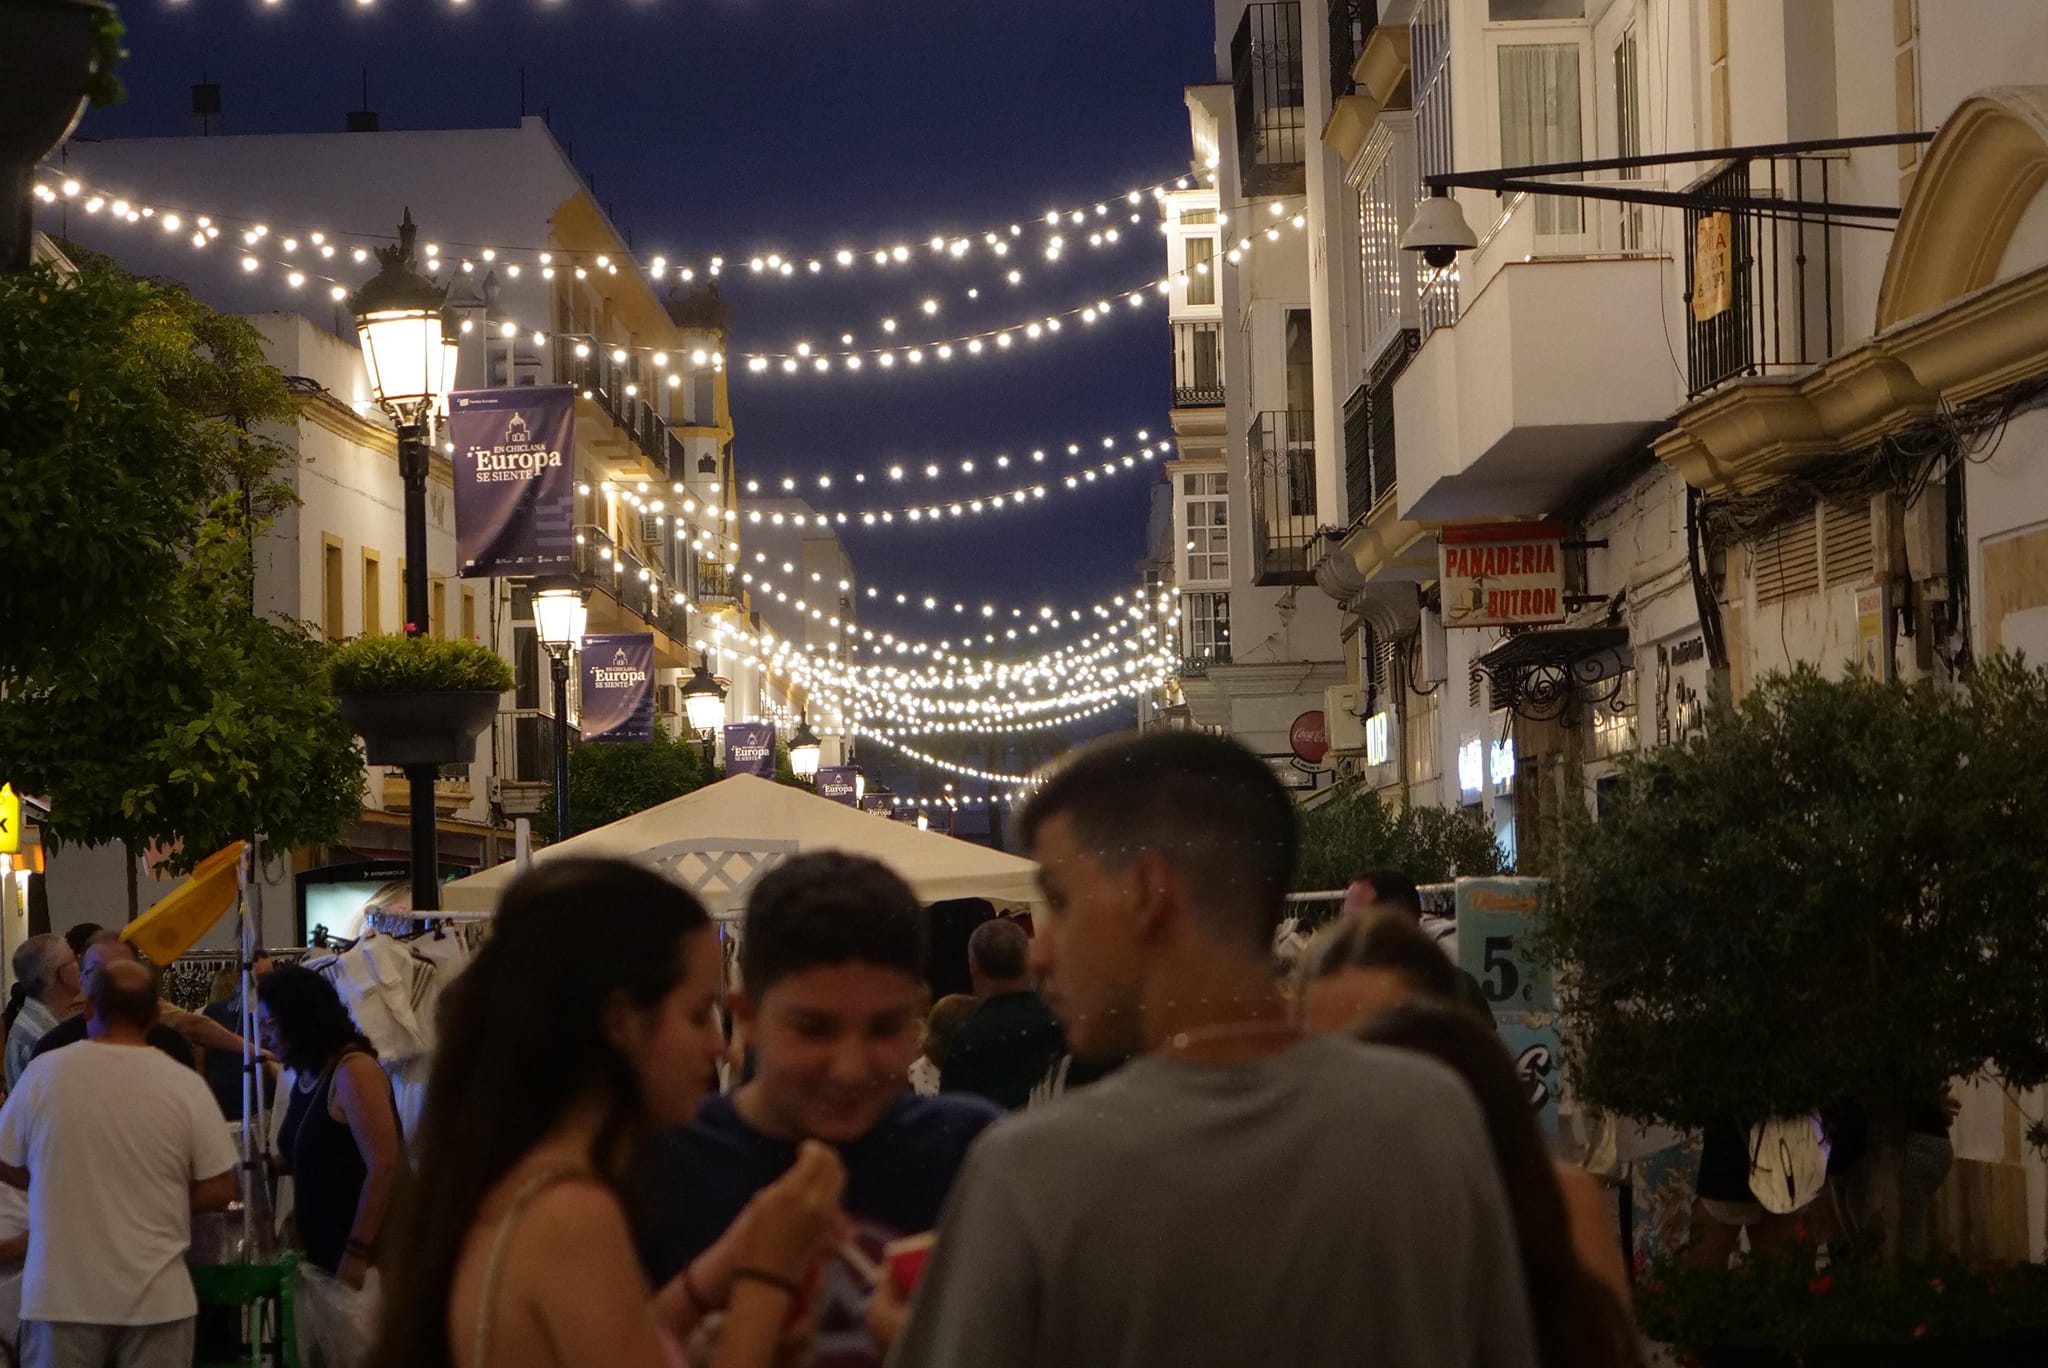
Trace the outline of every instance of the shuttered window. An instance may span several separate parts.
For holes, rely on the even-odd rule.
[[[1866,582],[1872,577],[1874,561],[1870,510],[1867,501],[1853,504],[1826,503],[1822,507],[1822,553],[1825,581],[1828,586]]]
[[[1752,547],[1752,570],[1758,605],[1764,605],[1815,592],[1820,588],[1820,564],[1815,513],[1810,511],[1799,519],[1781,526],[1757,540]]]

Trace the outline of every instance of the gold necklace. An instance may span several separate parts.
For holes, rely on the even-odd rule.
[[[1198,1027],[1176,1033],[1167,1039],[1168,1048],[1183,1052],[1192,1046],[1218,1040],[1248,1037],[1273,1033],[1300,1035],[1300,1028],[1293,1023],[1283,1019],[1252,1022],[1223,1023],[1206,1027]]]

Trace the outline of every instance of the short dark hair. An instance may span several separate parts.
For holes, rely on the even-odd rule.
[[[1282,916],[1299,844],[1298,822],[1292,800],[1264,761],[1234,741],[1206,734],[1162,731],[1103,739],[1081,749],[1025,804],[1019,828],[1025,845],[1032,848],[1046,820],[1065,814],[1099,861],[1120,869],[1140,852],[1155,851],[1186,876],[1217,928],[1266,955]]]
[[[1353,875],[1350,884],[1369,883],[1374,890],[1375,902],[1399,908],[1419,920],[1423,913],[1418,888],[1414,880],[1400,870],[1388,868],[1365,869]]]
[[[1022,978],[1026,974],[1029,952],[1029,938],[1021,926],[1010,920],[998,918],[983,923],[971,933],[967,948],[971,964],[987,977],[1005,980]]]
[[[84,986],[94,1020],[116,1022],[145,1030],[155,1022],[160,1007],[155,969],[134,961],[117,961],[100,965],[87,977]]]
[[[1460,981],[1457,969],[1440,947],[1415,923],[1399,913],[1379,906],[1341,917],[1317,935],[1301,958],[1300,973],[1304,985],[1352,968],[1381,968],[1397,974],[1415,991],[1433,1002],[1456,1006],[1460,1001]]]
[[[257,984],[257,998],[277,1027],[283,1048],[283,1063],[303,1073],[321,1071],[348,1045],[369,1049],[334,984],[319,972],[295,965],[277,967]]]
[[[740,953],[741,985],[756,1003],[781,979],[815,968],[860,963],[897,970],[922,983],[925,941],[923,909],[915,894],[897,874],[873,858],[837,851],[819,851],[796,855],[770,871],[750,892]]]
[[[71,948],[75,956],[82,960],[88,946],[103,930],[100,923],[84,922],[73,926],[62,935]]]

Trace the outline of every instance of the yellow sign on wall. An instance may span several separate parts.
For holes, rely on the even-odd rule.
[[[1705,322],[1726,312],[1732,307],[1732,227],[1730,215],[1725,210],[1702,216],[1696,223],[1694,249],[1692,311],[1696,322]]]
[[[11,854],[18,853],[21,847],[21,808],[20,799],[10,785],[0,785],[0,853]]]

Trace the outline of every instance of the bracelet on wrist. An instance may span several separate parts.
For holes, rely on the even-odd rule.
[[[731,1276],[735,1286],[742,1281],[758,1282],[795,1298],[800,1297],[802,1289],[796,1280],[766,1269],[754,1267],[742,1267],[734,1270]]]

